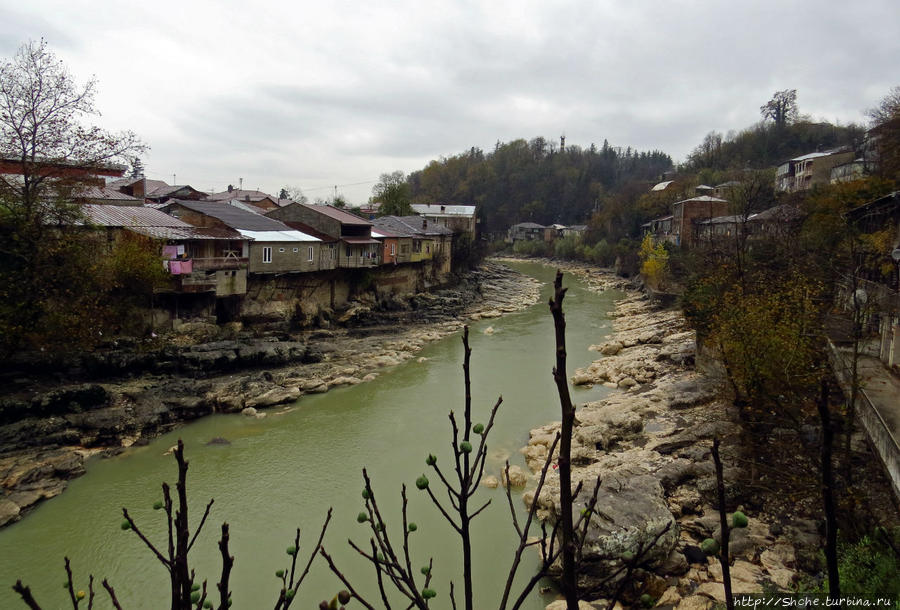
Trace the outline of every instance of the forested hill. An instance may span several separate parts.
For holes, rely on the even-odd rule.
[[[600,148],[593,145],[586,149],[570,145],[563,148],[540,137],[528,141],[520,139],[498,144],[489,154],[475,147],[461,154],[431,162],[423,169],[410,174],[408,181],[412,201],[426,203],[440,202],[478,206],[483,231],[504,231],[512,224],[528,221],[543,224],[587,224],[603,195],[636,181],[649,185],[659,180],[662,173],[673,168],[672,158],[660,151],[645,152],[612,147],[605,141]]]
[[[688,157],[684,170],[697,171],[705,169],[722,170],[751,168],[762,169],[777,165],[791,158],[814,152],[846,146],[857,148],[862,142],[865,129],[856,123],[844,126],[823,122],[800,121],[782,125],[764,120],[737,133],[731,132],[726,136],[714,131],[706,135],[702,143],[696,147]]]

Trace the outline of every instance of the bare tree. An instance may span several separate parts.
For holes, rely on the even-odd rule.
[[[96,175],[109,172],[111,162],[129,160],[146,148],[132,132],[114,133],[84,123],[84,118],[99,115],[94,105],[97,82],[92,79],[83,85],[79,84],[43,41],[22,45],[13,58],[0,62],[0,157],[5,168],[0,175],[0,287],[0,297],[6,305],[0,313],[0,346],[12,350],[53,312],[56,304],[62,299],[76,308],[80,305],[74,295],[87,290],[72,279],[88,273],[66,273],[84,259],[73,252],[74,240],[57,229],[80,221],[80,208],[73,203],[73,195],[88,185],[103,184]]]
[[[759,108],[764,119],[772,119],[777,127],[783,127],[797,120],[798,116],[797,97],[797,89],[788,89],[774,92],[772,99]]]

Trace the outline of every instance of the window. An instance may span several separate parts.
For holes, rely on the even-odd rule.
[[[313,246],[308,246],[308,259],[307,257],[308,262],[313,262],[314,258],[314,250]]]
[[[346,257],[349,258],[352,256],[352,250],[351,246],[347,246],[346,249]]]
[[[390,248],[390,256],[392,256],[392,257],[396,255],[396,244],[392,243],[391,243]]]
[[[262,263],[272,263],[272,247],[264,247],[262,255]]]
[[[297,253],[299,252],[299,248],[295,248],[297,247],[293,248],[293,253]]]
[[[286,252],[285,251],[285,248],[281,247],[283,248],[279,248],[279,252],[282,253]]]

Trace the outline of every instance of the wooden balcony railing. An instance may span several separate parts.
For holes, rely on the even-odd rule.
[[[245,257],[213,257],[209,258],[193,258],[193,267],[194,271],[201,270],[205,271],[210,270],[232,270],[236,269],[247,268],[249,263],[249,259]]]

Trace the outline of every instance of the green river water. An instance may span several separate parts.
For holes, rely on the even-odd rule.
[[[210,518],[190,555],[200,582],[205,577],[212,594],[220,571],[220,555],[216,544],[223,520],[231,525],[231,552],[236,558],[231,583],[235,608],[272,608],[280,585],[273,572],[290,564],[285,551],[300,526],[302,560],[314,542],[329,505],[335,512],[324,544],[343,570],[377,607],[379,600],[371,569],[347,544],[348,537],[368,547],[367,526],[357,524],[356,514],[363,509],[361,468],[367,467],[390,532],[398,532],[401,483],[409,486],[410,519],[420,526],[412,538],[413,566],[421,566],[434,556],[434,608],[449,608],[449,579],[456,580],[457,602],[461,593],[459,539],[413,483],[425,471],[424,456],[433,452],[446,467],[451,458],[448,411],[463,409],[462,352],[460,332],[427,346],[416,359],[383,371],[373,382],[302,397],[289,413],[274,408],[261,421],[235,414],[210,416],[111,459],[90,460],[84,476],[71,482],[64,494],[41,505],[21,522],[0,531],[0,609],[25,607],[10,588],[18,577],[28,584],[45,609],[68,607],[63,556],[72,558],[78,589],[87,589],[88,573],[95,574],[96,608],[112,608],[98,581],[108,577],[125,609],[161,609],[168,605],[167,574],[133,533],[120,530],[124,505],[149,537],[164,546],[164,512],[151,510],[164,480],[174,484],[176,473],[174,458],[162,454],[182,437],[190,465],[188,480],[192,524],[196,524],[209,497],[216,499]],[[542,300],[528,310],[471,324],[474,422],[483,421],[499,395],[504,399],[489,440],[490,458],[486,474],[499,475],[503,459],[525,467],[518,450],[527,443],[529,430],[559,418],[558,401],[551,375],[554,358],[552,320],[547,306],[554,270],[538,264],[517,263],[512,266],[543,281]],[[503,490],[481,489],[475,498],[493,502],[474,522],[475,608],[496,608],[516,543]],[[610,322],[606,315],[620,292],[592,293],[572,276],[565,277],[569,374],[597,356],[586,348],[608,335]],[[299,593],[294,608],[311,608],[343,587],[319,558]],[[572,390],[578,404],[602,398],[609,390],[600,387]],[[524,608],[540,610],[555,597],[534,592]],[[521,581],[531,575],[537,560],[532,556],[520,570]],[[212,437],[225,437],[231,445],[205,445]],[[519,492],[513,495],[517,509],[523,510]]]

